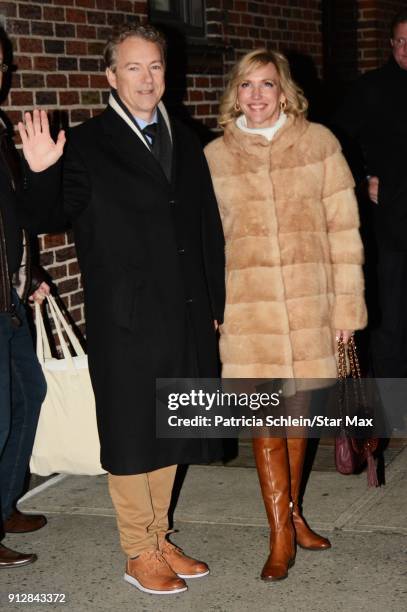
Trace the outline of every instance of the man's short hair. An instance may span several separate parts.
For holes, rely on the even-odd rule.
[[[127,23],[122,25],[117,29],[115,29],[106,44],[103,55],[106,67],[111,69],[114,72],[116,68],[117,48],[124,40],[133,37],[139,38],[149,42],[155,43],[159,47],[161,54],[163,63],[165,64],[167,44],[164,35],[152,25],[148,23],[143,24],[135,22],[136,23]]]
[[[391,23],[391,38],[395,37],[394,36],[394,32],[396,28],[399,24],[407,22],[407,9],[403,9],[395,15]]]

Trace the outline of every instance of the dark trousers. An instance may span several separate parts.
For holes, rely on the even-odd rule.
[[[34,351],[32,339],[23,306],[14,293],[14,303],[18,304],[17,313],[22,323],[20,327],[13,327],[10,315],[6,313],[0,313],[0,494],[1,516],[3,520],[10,516],[14,505],[22,494],[28,465],[32,449],[41,406],[46,393],[46,383]],[[0,539],[2,535],[2,529],[0,529]]]
[[[378,378],[403,378],[407,376],[407,252],[393,252],[380,248],[378,252],[377,277],[378,321],[371,330],[370,345],[370,350],[373,375]]]

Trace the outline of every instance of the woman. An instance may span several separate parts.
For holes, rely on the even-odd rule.
[[[222,219],[226,242],[226,310],[221,332],[220,348],[224,378],[336,378],[335,339],[341,335],[345,342],[354,331],[367,325],[362,271],[363,251],[358,229],[359,221],[351,174],[334,136],[325,127],[306,121],[307,100],[291,78],[287,60],[280,53],[259,49],[244,55],[234,67],[220,105],[220,124],[225,133],[206,147],[206,151]],[[253,440],[254,453],[263,497],[271,530],[270,553],[260,577],[266,580],[284,579],[294,562],[296,545],[312,550],[323,550],[330,547],[329,541],[311,530],[302,517],[298,502],[307,439],[266,437]],[[287,402],[289,410],[306,410],[309,397],[306,392],[300,392]]]

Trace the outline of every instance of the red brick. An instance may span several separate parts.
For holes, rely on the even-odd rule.
[[[73,74],[69,75],[69,86],[72,87],[88,87],[89,79],[88,75],[84,74]]]
[[[76,261],[68,264],[68,272],[69,276],[71,276],[76,275],[80,273],[79,263]]]
[[[56,261],[59,262],[63,262],[69,259],[73,259],[76,258],[76,252],[74,246],[68,246],[68,247],[55,251]]]
[[[95,6],[95,0],[76,0],[76,5],[80,7],[90,8],[94,8]],[[113,0],[112,1],[113,3]]]
[[[42,17],[42,13],[41,6],[29,3],[31,4],[19,4],[19,16],[20,18],[32,20],[33,19],[40,20]]]
[[[104,89],[108,88],[108,85],[107,80],[105,75],[90,75],[90,86],[91,88]]]
[[[107,19],[106,17],[106,13],[99,11],[88,11],[86,14],[87,19],[87,23],[92,24],[106,24]]]
[[[42,252],[40,255],[40,264],[45,267],[49,266],[53,264],[55,260],[55,253],[53,252]]]
[[[31,34],[41,36],[54,36],[54,25],[52,22],[38,21],[31,21]]]
[[[41,56],[37,57],[34,57],[34,68],[38,70],[49,71],[56,71],[57,67],[57,65],[56,58],[47,56]]]
[[[71,307],[74,306],[82,305],[83,304],[84,296],[83,291],[79,291],[70,295],[70,303]]]
[[[65,280],[58,282],[58,291],[60,295],[66,294],[74,291],[78,289],[79,285],[78,278],[70,278],[72,279]]]
[[[69,23],[86,23],[87,21],[86,16],[86,12],[81,10],[67,8],[66,11],[66,21]]]
[[[7,31],[9,35],[15,34],[19,35],[23,34],[28,35],[30,34],[30,25],[28,21],[24,20],[20,20],[9,18],[11,19],[7,19]]]
[[[70,106],[75,104],[79,104],[79,96],[78,92],[74,91],[65,91],[59,93],[59,101],[61,105],[66,105]]]
[[[42,39],[36,38],[19,38],[19,48],[20,52],[24,52],[41,53],[43,52],[43,43]]]
[[[33,105],[33,92],[27,91],[15,91],[11,93],[11,104],[14,106],[23,106],[27,107]]]
[[[83,41],[75,40],[67,40],[66,43],[66,51],[67,55],[86,55],[87,53],[87,43]]]
[[[78,25],[76,29],[77,33],[77,38],[90,39],[96,39],[97,37],[96,29],[94,26],[90,26]]]
[[[15,55],[14,58],[14,62],[19,70],[30,70],[32,67],[32,58],[28,56]]]
[[[96,0],[95,6],[97,7],[95,8],[106,10],[110,10],[114,9],[114,6],[112,6],[112,0]]]
[[[43,237],[43,247],[44,249],[57,247],[64,246],[66,243],[66,235],[63,233],[51,233],[53,234],[48,234]]]
[[[44,19],[52,21],[65,21],[65,9],[61,7],[44,7]]]
[[[102,58],[105,45],[105,42],[88,42],[88,55],[94,55]]]
[[[60,74],[51,74],[46,76],[47,87],[60,88],[66,88],[67,86],[67,79],[66,75]]]
[[[116,0],[116,11],[132,13],[134,7],[134,3],[129,0]]]
[[[40,88],[44,87],[45,79],[44,74],[40,73],[22,73],[22,88]],[[13,83],[14,87],[15,89],[15,83]]]
[[[198,90],[191,90],[193,91],[189,91],[189,100],[192,101],[202,101],[203,99],[203,95],[202,91]]]
[[[49,273],[51,277],[54,281],[57,280],[64,278],[68,276],[68,272],[67,265],[61,265],[57,266],[51,266],[47,268],[47,272]]]

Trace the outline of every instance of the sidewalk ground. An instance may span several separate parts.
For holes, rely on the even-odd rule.
[[[48,518],[48,526],[32,534],[8,536],[3,543],[22,551],[34,551],[40,556],[36,563],[25,568],[1,571],[0,610],[30,609],[40,611],[56,610],[74,612],[211,612],[271,611],[275,612],[404,612],[407,608],[407,453],[406,446],[388,466],[386,487],[367,489],[365,474],[345,477],[333,472],[313,471],[308,485],[304,513],[312,526],[331,538],[333,549],[324,552],[299,551],[288,579],[277,583],[263,583],[258,576],[267,554],[268,531],[255,470],[250,467],[194,466],[189,469],[175,513],[175,526],[179,531],[171,538],[189,553],[207,561],[212,569],[209,577],[189,581],[188,593],[169,596],[147,596],[123,581],[124,559],[120,549],[113,511],[107,489],[106,477],[66,477],[23,502],[23,510],[44,512]],[[66,604],[8,604],[8,593],[65,593]]]

